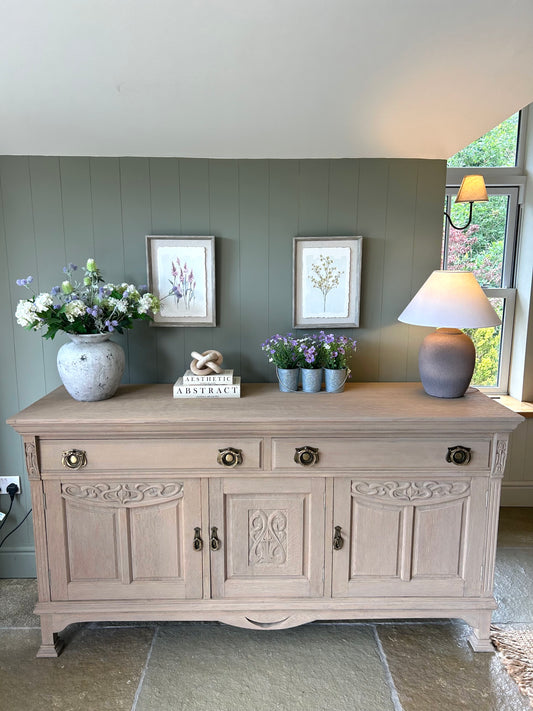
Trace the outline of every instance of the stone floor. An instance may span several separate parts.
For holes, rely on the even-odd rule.
[[[0,710],[5,711],[103,711],[121,709],[129,711],[276,711],[454,711],[461,708],[470,711],[525,711],[531,707],[505,672],[496,654],[474,654],[466,643],[468,627],[460,621],[445,621],[314,624],[283,631],[257,632],[208,623],[83,624],[70,626],[64,635],[69,645],[58,659],[35,659],[39,638],[38,618],[31,613],[37,595],[35,580],[0,580]],[[499,605],[493,620],[502,626],[523,623],[533,627],[533,508],[501,510],[495,592]]]

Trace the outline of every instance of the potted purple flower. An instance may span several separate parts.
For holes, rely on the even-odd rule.
[[[320,350],[317,336],[313,334],[312,336],[306,335],[299,339],[299,357],[298,361],[302,376],[302,390],[305,392],[316,392],[320,391],[322,383],[322,365],[320,361]]]
[[[276,366],[276,371],[279,383],[280,392],[295,392],[298,388],[298,383],[299,371],[298,367],[299,351],[299,341],[290,333],[283,336],[279,334],[267,339],[261,346],[262,350],[268,355],[268,360]]]
[[[318,336],[318,342],[319,360],[324,369],[326,389],[327,392],[342,392],[347,378],[350,377],[351,372],[348,366],[348,362],[353,352],[356,352],[356,341],[344,335],[327,334],[322,330]]]

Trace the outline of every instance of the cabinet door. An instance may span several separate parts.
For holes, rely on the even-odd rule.
[[[76,479],[68,481],[49,480],[45,482],[47,532],[49,543],[52,598],[56,600],[151,598],[155,599],[198,598],[202,597],[202,553],[193,548],[194,528],[201,525],[200,480],[94,481]]]
[[[483,478],[450,479],[437,477],[421,480],[397,476],[394,481],[359,477],[355,479],[336,479],[334,483],[334,526],[341,526],[342,549],[333,551],[333,595],[339,597],[347,596],[420,595],[474,595],[480,592],[483,543],[485,537],[487,480]]]
[[[280,478],[256,479],[227,478],[210,481],[210,527],[216,527],[220,545],[219,550],[211,550],[212,594],[215,598],[245,598],[318,597],[323,594],[324,538],[324,507],[325,483],[323,479],[307,478]]]

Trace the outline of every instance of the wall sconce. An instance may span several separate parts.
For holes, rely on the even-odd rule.
[[[501,323],[500,319],[472,272],[457,272],[445,270],[437,270],[432,273],[398,318],[398,320],[413,325],[437,327],[437,330],[426,336],[419,350],[419,370],[422,383],[427,394],[437,397],[448,398],[462,397],[470,384],[475,364],[475,347],[469,336],[459,329],[495,326]]]
[[[483,175],[466,175],[463,179],[454,203],[470,202],[470,208],[468,223],[461,227],[454,225],[450,216],[447,212],[443,212],[453,228],[459,230],[464,230],[469,226],[472,220],[473,201],[488,201],[488,197]]]

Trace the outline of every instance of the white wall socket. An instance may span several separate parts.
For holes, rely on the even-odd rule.
[[[9,484],[13,483],[18,486],[18,490],[17,495],[21,493],[20,476],[0,476],[0,494],[7,494],[7,488]]]

